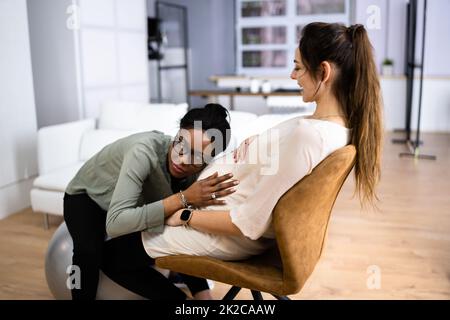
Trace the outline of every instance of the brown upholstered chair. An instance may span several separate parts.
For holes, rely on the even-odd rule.
[[[356,148],[350,145],[336,151],[325,159],[312,171],[310,175],[306,176],[283,195],[279,200],[273,212],[273,222],[277,243],[275,247],[261,255],[238,261],[223,261],[208,257],[180,255],[157,258],[155,264],[159,267],[182,273],[226,283],[233,286],[223,299],[233,299],[242,288],[247,288],[251,290],[254,299],[262,299],[261,292],[267,292],[279,299],[287,299],[287,295],[295,294],[299,292],[314,269],[322,253],[331,212],[338,194],[343,184],[355,164]]]

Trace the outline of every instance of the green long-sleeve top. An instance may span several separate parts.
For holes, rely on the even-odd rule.
[[[182,181],[173,181],[167,167],[167,155],[171,140],[171,137],[157,131],[152,131],[132,135],[108,145],[86,162],[71,181],[66,189],[66,193],[70,195],[85,193],[99,205],[103,210],[107,211],[106,228],[107,233],[111,238],[138,231],[162,232],[164,228],[164,209],[162,200],[182,188],[186,188],[195,181],[196,176],[192,176]]]

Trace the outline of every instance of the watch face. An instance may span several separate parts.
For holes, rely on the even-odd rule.
[[[183,221],[188,221],[189,218],[191,214],[191,211],[189,210],[183,210],[181,214],[180,219]]]

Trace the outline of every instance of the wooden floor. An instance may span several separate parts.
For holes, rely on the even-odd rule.
[[[425,143],[422,152],[437,155],[437,161],[430,161],[399,158],[398,154],[406,149],[404,145],[391,145],[390,140],[394,135],[388,134],[385,146],[382,179],[379,191],[381,212],[361,212],[356,198],[352,198],[353,190],[353,178],[349,179],[344,186],[334,208],[326,248],[314,272],[301,292],[290,298],[295,299],[450,299],[450,134],[428,134],[423,136]],[[62,218],[52,217],[50,230],[44,230],[42,216],[28,209],[0,221],[0,299],[53,299],[46,285],[44,273],[44,256],[48,241]],[[372,265],[380,271],[380,289],[370,289],[367,285]],[[229,286],[217,282],[213,291],[214,298],[221,298]],[[248,299],[252,296],[245,290],[238,295],[238,299]]]

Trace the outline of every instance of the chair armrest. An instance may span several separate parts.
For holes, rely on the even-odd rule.
[[[80,145],[83,134],[88,130],[95,129],[95,119],[86,119],[88,120],[83,120],[56,125],[44,127],[38,130],[38,167],[40,175],[48,173],[56,169],[62,168],[73,164],[79,162],[80,150]]]

